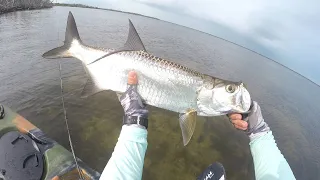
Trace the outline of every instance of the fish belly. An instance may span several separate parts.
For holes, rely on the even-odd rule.
[[[137,72],[138,78],[138,92],[147,104],[157,107],[181,113],[186,111],[187,109],[192,108],[197,110],[197,96],[196,91],[202,84],[201,78],[195,77],[186,72],[173,67],[169,67],[165,65],[138,55],[133,52],[120,53],[111,55],[97,62],[87,66],[93,78],[98,85],[100,89],[107,90],[112,90],[118,92],[125,92],[127,85],[127,76],[129,71],[133,70]]]

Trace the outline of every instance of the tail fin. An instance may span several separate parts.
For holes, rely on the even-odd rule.
[[[77,26],[74,18],[71,12],[69,12],[66,30],[65,37],[64,45],[60,47],[55,48],[43,54],[42,57],[50,59],[62,58],[66,58],[73,57],[71,53],[69,51],[74,40],[77,40],[79,44],[82,44],[77,28]]]

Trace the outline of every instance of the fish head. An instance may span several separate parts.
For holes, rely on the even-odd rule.
[[[252,100],[250,95],[247,89],[242,82],[235,82],[225,81],[221,80],[220,82],[213,82],[205,83],[201,88],[198,93],[197,102],[198,107],[200,111],[199,115],[208,116],[213,116],[222,115],[230,113],[245,113],[249,111]]]

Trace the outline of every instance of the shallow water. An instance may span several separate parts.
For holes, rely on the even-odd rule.
[[[75,17],[82,40],[89,45],[105,47],[121,47],[126,39],[128,28],[128,17],[132,20],[148,51],[160,57],[166,58],[210,75],[232,80],[241,80],[246,83],[254,99],[260,103],[264,117],[273,131],[279,147],[291,166],[297,179],[320,179],[320,146],[319,133],[320,125],[319,121],[320,113],[320,88],[306,79],[266,58],[238,46],[215,37],[194,30],[157,20],[129,14],[98,10],[64,7],[55,7],[51,9],[17,12],[11,13],[0,16],[0,102],[9,106],[16,110],[65,147],[69,147],[62,111],[60,95],[59,60],[47,60],[40,57],[44,52],[63,43],[68,10],[72,11]],[[225,117],[199,118],[194,136],[187,147],[183,147],[178,120],[178,114],[157,108],[149,107],[150,111],[148,138],[149,143],[144,166],[143,179],[194,179],[206,166],[215,161],[222,162],[226,169],[228,179],[253,179],[253,165],[246,135],[242,132],[234,129]],[[75,148],[76,155],[93,168],[101,172],[110,157],[118,137],[121,127],[123,111],[114,92],[103,92],[86,99],[80,99],[80,93],[86,81],[86,75],[79,60],[73,59],[62,59],[62,64],[64,91],[72,137]]]

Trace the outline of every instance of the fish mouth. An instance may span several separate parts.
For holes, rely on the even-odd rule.
[[[251,98],[249,91],[246,89],[245,85],[241,82],[239,85],[240,90],[239,91],[237,97],[237,101],[236,106],[234,110],[239,113],[245,113],[249,111],[251,106],[252,101]]]
[[[250,95],[249,91],[248,91],[243,83],[240,84],[241,89],[241,93],[242,95],[240,99],[240,104],[242,108],[240,109],[244,112],[241,113],[247,112],[249,111],[252,103],[251,95]]]

